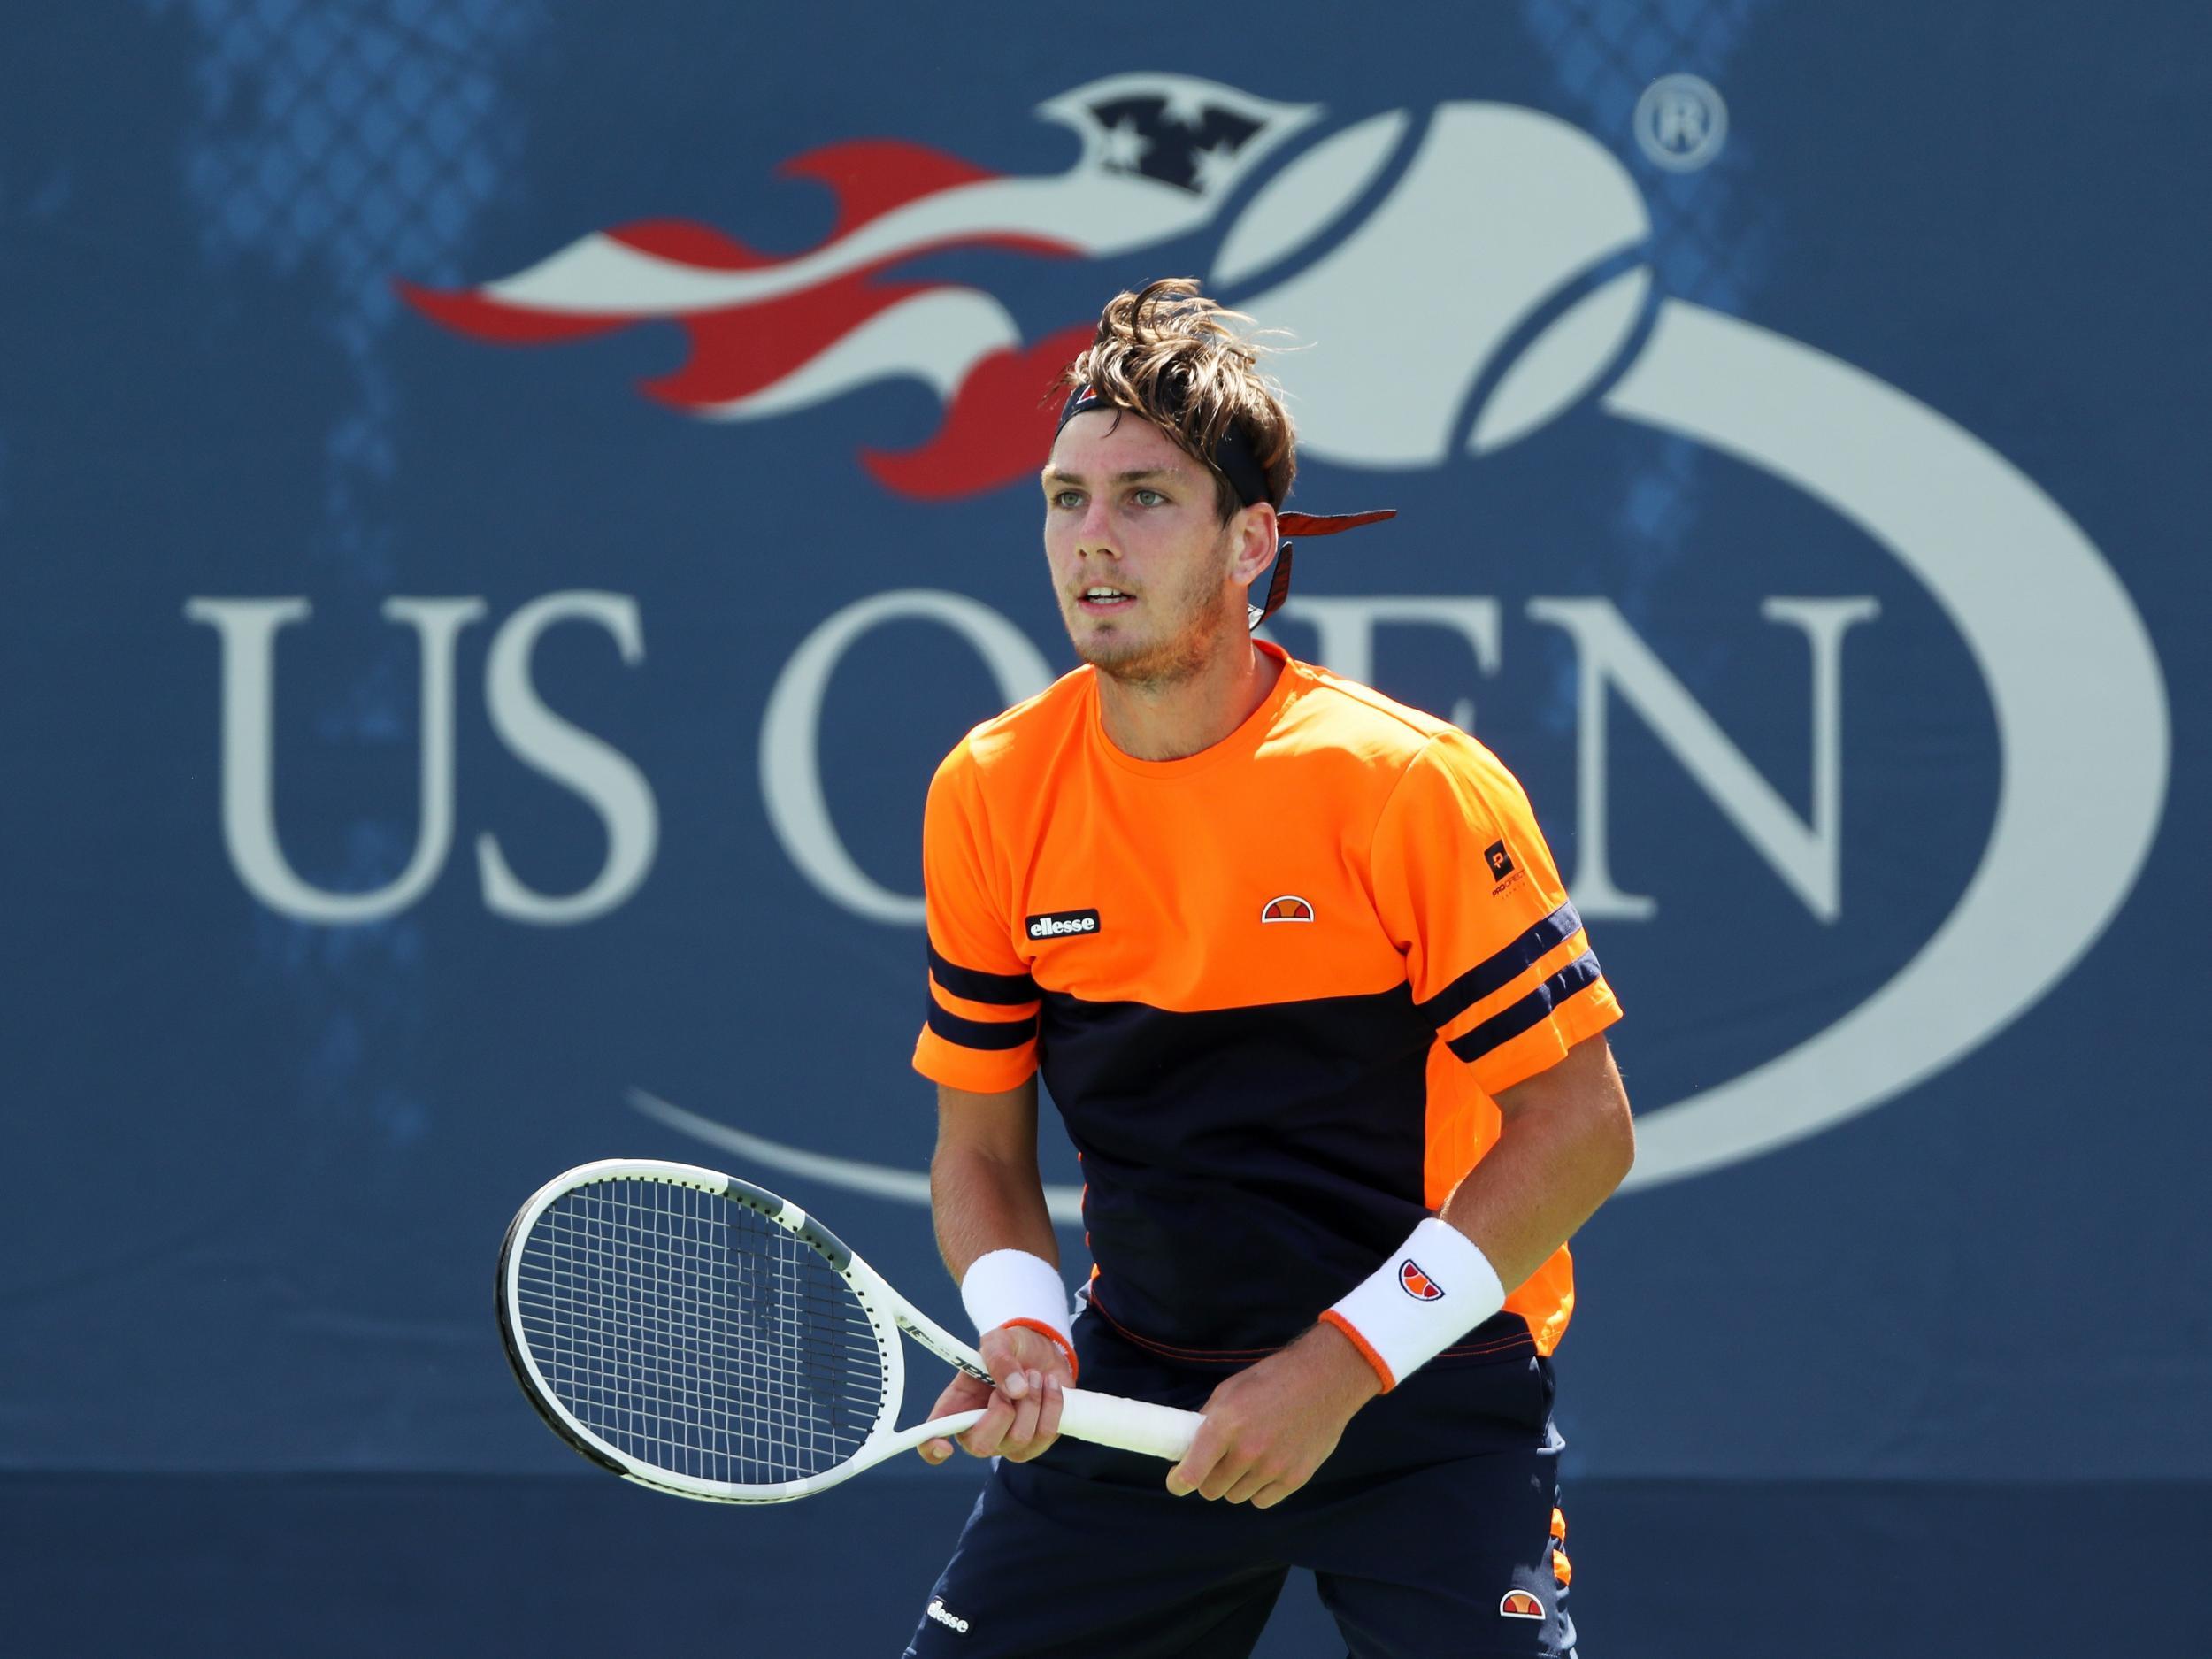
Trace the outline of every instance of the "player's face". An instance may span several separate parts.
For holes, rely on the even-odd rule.
[[[1046,505],[1045,545],[1056,596],[1077,654],[1101,671],[1130,682],[1164,685],[1187,678],[1208,659],[1226,633],[1240,639],[1245,628],[1243,589],[1231,580],[1237,547],[1234,519],[1225,526],[1218,517],[1214,476],[1148,421],[1136,416],[1100,410],[1078,416],[1061,431],[1042,478]]]

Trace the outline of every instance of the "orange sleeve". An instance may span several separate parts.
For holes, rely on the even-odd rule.
[[[1025,961],[1016,953],[1005,866],[990,844],[976,762],[965,740],[941,765],[931,786],[925,814],[924,861],[929,986],[927,1015],[912,1061],[922,1075],[953,1088],[994,1094],[1018,1087],[1034,1071],[1040,994]]]
[[[1408,767],[1378,821],[1370,860],[1379,912],[1404,955],[1416,1004],[1491,1096],[1555,1064],[1574,1045],[1617,1020],[1621,1010],[1567,895],[1525,795],[1517,782],[1486,749],[1461,733],[1445,732],[1431,738]]]

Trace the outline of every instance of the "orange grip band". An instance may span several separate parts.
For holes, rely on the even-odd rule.
[[[1043,1321],[1027,1317],[1016,1317],[1003,1322],[1000,1328],[1020,1327],[1036,1332],[1050,1339],[1064,1354],[1069,1363],[1071,1381],[1074,1380],[1079,1373],[1079,1361],[1071,1340],[1060,1332]]]

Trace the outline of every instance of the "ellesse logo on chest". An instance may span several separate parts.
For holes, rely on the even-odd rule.
[[[1094,908],[1032,915],[1025,918],[1025,930],[1030,938],[1039,940],[1094,934],[1100,931],[1099,913]]]

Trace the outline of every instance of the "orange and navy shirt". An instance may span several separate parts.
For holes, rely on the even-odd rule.
[[[1270,696],[1229,738],[1188,758],[1148,763],[1117,749],[1102,727],[1095,672],[1087,667],[971,733],[938,768],[926,804],[924,848],[931,1002],[913,1063],[926,1078],[964,1091],[1009,1091],[1039,1071],[1081,1157],[1093,1307],[1133,1340],[1171,1359],[1247,1362],[1292,1340],[1377,1266],[1497,1141],[1497,1094],[1545,1069],[1620,1015],[1521,787],[1488,749],[1456,728],[1261,643],[1283,666]],[[1449,1356],[1550,1353],[1573,1308],[1571,1263],[1563,1246]]]

